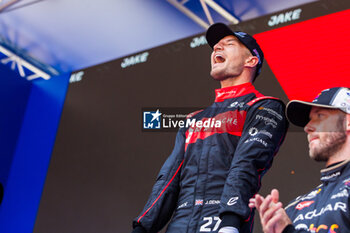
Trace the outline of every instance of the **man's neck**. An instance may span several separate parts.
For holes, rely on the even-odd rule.
[[[331,155],[329,159],[328,159],[326,163],[326,167],[327,167],[333,164],[346,160],[350,159],[350,140],[348,135],[348,138],[341,149],[333,155]]]
[[[233,78],[228,78],[224,80],[220,81],[221,87],[221,88],[225,88],[226,87],[239,85],[249,82],[251,82],[251,79],[249,78],[240,78],[237,77]]]

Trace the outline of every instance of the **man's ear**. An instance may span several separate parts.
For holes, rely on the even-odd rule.
[[[346,114],[346,131],[350,133],[350,114]]]
[[[258,63],[259,61],[258,57],[254,56],[249,56],[246,60],[246,67],[250,67],[251,68],[255,67]]]

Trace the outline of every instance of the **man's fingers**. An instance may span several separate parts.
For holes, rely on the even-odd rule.
[[[262,217],[262,222],[265,224],[267,224],[270,220],[275,214],[280,208],[281,210],[282,204],[282,203],[278,202],[280,203],[273,203],[264,213]]]
[[[283,210],[281,201],[280,203],[279,200],[279,192],[277,189],[273,189],[270,194],[265,197],[267,198],[264,198],[258,194],[255,195],[255,198],[251,198],[249,201],[249,205],[251,208],[255,207],[259,212],[261,222],[264,232],[265,233],[276,233],[275,230],[276,225],[281,219],[283,215],[279,214]]]
[[[274,216],[265,224],[263,228],[264,232],[265,233],[274,233],[274,230],[275,226],[278,222],[280,217],[279,215],[276,215]]]
[[[272,200],[271,195],[268,195],[264,200],[260,206],[259,210],[259,214],[261,222],[261,224],[264,226],[265,225],[267,220],[269,220],[265,217],[264,217],[266,214],[266,212],[269,208],[270,204]]]
[[[266,197],[262,202],[260,206],[260,210],[259,211],[263,213],[268,209],[271,203],[272,199],[271,195],[267,195]]]
[[[264,233],[279,233],[277,232],[276,231],[276,225],[278,221],[278,218],[275,218],[276,214],[273,214],[275,215],[271,215],[273,216],[271,217],[265,222],[262,225]],[[271,208],[275,208],[275,206],[274,206],[269,209],[270,210]],[[271,213],[275,213],[277,212],[273,212]],[[262,218],[261,221],[262,222],[263,222]],[[267,213],[266,211],[265,213]],[[271,221],[272,220],[274,221]]]
[[[263,232],[266,233],[274,233],[274,226],[272,225],[265,225],[263,228]]]
[[[260,213],[260,207],[262,203],[264,200],[264,198],[258,194],[255,196],[255,206]]]
[[[254,203],[256,202],[255,198],[250,198],[249,201],[249,205],[248,203],[249,208],[255,208],[256,204]]]
[[[266,227],[267,229],[273,227],[274,232],[277,233],[282,233],[286,226],[292,223],[290,219],[288,217],[286,213],[283,208],[278,209],[276,212],[266,225]]]
[[[272,200],[275,204],[276,203],[279,201],[279,191],[277,189],[273,189],[271,192]]]

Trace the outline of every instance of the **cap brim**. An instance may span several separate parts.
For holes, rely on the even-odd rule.
[[[234,32],[226,25],[222,23],[218,23],[211,25],[208,29],[206,33],[206,39],[210,47],[212,48],[223,38],[229,35],[231,35],[235,36]]]
[[[310,120],[309,115],[312,107],[319,107],[333,109],[338,109],[337,107],[326,105],[319,104],[302,101],[296,100],[292,100],[287,104],[286,109],[286,114],[289,121],[296,126],[305,127],[309,121]]]

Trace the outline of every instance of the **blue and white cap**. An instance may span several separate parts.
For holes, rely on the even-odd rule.
[[[346,113],[346,114],[350,114],[350,89],[345,87],[335,87],[333,88],[326,89],[319,93],[312,102],[308,102],[297,100],[293,100],[288,103],[286,113],[288,118],[290,122],[298,126],[305,127],[309,120],[309,116],[312,106],[333,109],[338,109]]]

